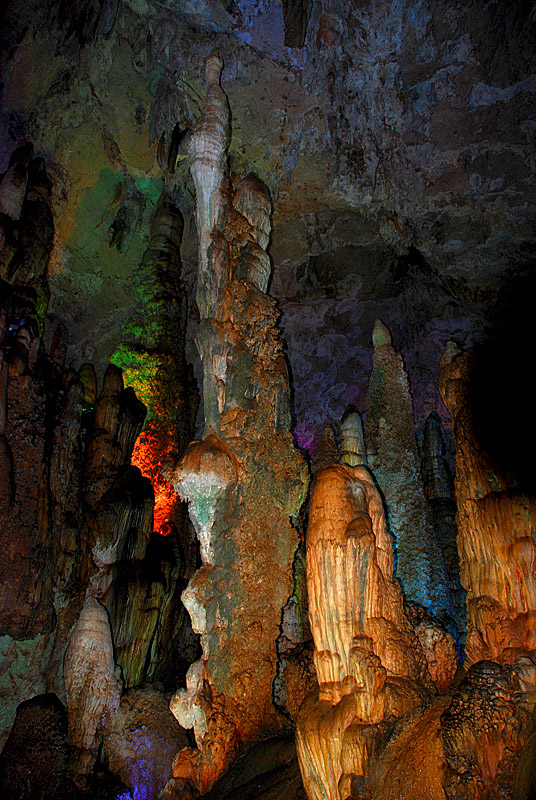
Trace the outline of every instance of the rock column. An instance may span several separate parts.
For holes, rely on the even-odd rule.
[[[293,445],[290,428],[288,375],[277,324],[276,303],[265,294],[270,272],[268,245],[271,205],[267,188],[254,176],[247,176],[232,192],[227,171],[227,148],[230,136],[228,102],[219,82],[222,61],[216,56],[208,60],[206,104],[188,146],[196,194],[199,253],[197,300],[201,320],[196,342],[203,364],[204,435],[201,441],[193,443],[170,476],[179,495],[187,500],[200,545],[202,565],[182,595],[196,631],[201,634],[203,657],[188,670],[187,687],[172,700],[172,709],[183,727],[193,727],[198,749],[181,751],[174,765],[175,786],[186,781],[196,792],[205,793],[240,750],[284,724],[272,702],[272,686],[277,664],[276,646],[283,607],[292,592],[292,562],[299,538],[289,520],[296,516],[304,497],[306,478],[305,462]]]
[[[425,496],[421,473],[421,462],[415,435],[412,402],[408,379],[401,357],[392,345],[390,333],[384,324],[378,320],[375,325],[373,335],[374,352],[372,372],[367,397],[365,436],[370,466],[385,499],[388,527],[393,536],[396,553],[396,576],[401,585],[405,599],[422,606],[448,627],[452,627],[454,614],[449,588],[443,551],[436,537],[430,508]]]

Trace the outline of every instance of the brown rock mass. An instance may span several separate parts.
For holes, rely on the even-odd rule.
[[[203,566],[193,577],[182,596],[196,632],[201,634],[203,656],[188,671],[186,690],[180,690],[170,705],[183,727],[193,727],[198,750],[183,750],[174,762],[174,780],[189,781],[200,793],[208,790],[240,749],[286,724],[272,703],[272,687],[277,665],[276,647],[282,610],[292,591],[292,560],[299,540],[289,520],[296,516],[305,495],[305,462],[293,445],[290,430],[288,375],[278,330],[276,304],[264,294],[271,264],[266,249],[269,237],[271,205],[267,189],[252,175],[240,183],[231,198],[225,153],[229,139],[229,112],[226,98],[218,83],[222,62],[214,57],[207,62],[208,94],[189,146],[192,174],[196,188],[199,259],[197,298],[201,321],[196,343],[203,363],[205,429],[203,441],[193,443],[170,476],[179,495],[188,502],[190,515],[199,539]]]

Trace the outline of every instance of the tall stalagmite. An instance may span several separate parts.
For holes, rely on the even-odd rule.
[[[197,300],[201,320],[196,342],[203,362],[205,429],[202,441],[193,443],[170,476],[179,495],[188,501],[190,513],[199,539],[203,565],[190,582],[182,597],[202,642],[203,656],[189,670],[186,690],[178,692],[171,705],[181,725],[194,729],[198,749],[182,751],[174,763],[174,779],[167,790],[187,782],[199,792],[207,791],[239,750],[270,731],[279,730],[284,722],[272,704],[272,683],[276,673],[276,645],[283,606],[292,592],[292,561],[299,539],[289,520],[297,514],[304,497],[306,479],[305,462],[293,445],[290,429],[288,374],[279,336],[276,305],[265,293],[270,265],[268,245],[271,206],[268,191],[254,176],[247,176],[232,193],[227,171],[227,148],[230,135],[228,102],[218,80],[223,62],[214,56],[207,63],[208,90],[205,105],[189,144],[192,175],[196,190],[199,261]]]
[[[310,623],[315,645],[314,660],[319,686],[302,705],[297,725],[298,758],[309,800],[346,800],[353,788],[365,782],[370,761],[392,729],[392,721],[423,702],[431,685],[423,652],[404,613],[400,588],[393,576],[393,554],[391,538],[387,530],[381,497],[367,468],[344,463],[320,469],[313,486],[307,540],[307,583]],[[345,456],[347,460],[359,460],[361,436],[357,413],[351,416],[354,450],[346,441]]]
[[[408,379],[401,357],[392,345],[389,331],[381,321],[377,320],[374,327],[373,338],[374,349],[373,366],[367,397],[365,436],[370,466],[386,501],[389,529],[393,536],[396,553],[396,576],[400,582],[405,599],[421,605],[441,620],[453,623],[453,610],[443,552],[436,538],[430,508],[425,496],[421,474],[420,457],[415,436],[412,403]]]
[[[536,503],[516,486],[512,477],[498,470],[479,443],[475,431],[474,410],[471,403],[471,380],[474,367],[474,351],[461,352],[454,343],[449,343],[441,361],[440,386],[443,398],[451,414],[456,448],[456,488],[459,555],[462,584],[467,591],[467,617],[466,666],[485,658],[511,665],[520,656],[536,657],[536,584],[534,580],[534,568],[536,553],[533,535],[536,525]]]

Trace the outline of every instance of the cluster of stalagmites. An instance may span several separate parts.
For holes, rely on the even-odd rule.
[[[47,796],[43,780],[67,797],[87,790],[100,750],[123,786],[154,799],[163,785],[162,800],[186,800],[207,793],[237,757],[269,737],[295,729],[299,765],[308,800],[500,800],[529,800],[534,787],[536,676],[536,592],[533,578],[535,503],[508,476],[497,474],[476,438],[469,397],[472,356],[449,346],[440,366],[440,387],[452,418],[456,452],[457,539],[453,490],[437,414],[427,419],[421,455],[415,434],[409,380],[386,327],[378,320],[373,331],[374,356],[363,432],[360,415],[350,406],[337,431],[328,425],[313,456],[308,528],[300,543],[299,514],[308,485],[305,462],[290,437],[289,384],[274,302],[268,296],[271,199],[265,186],[251,174],[232,187],[227,164],[231,113],[219,80],[223,62],[216,56],[207,61],[207,99],[188,147],[196,193],[199,251],[197,344],[203,367],[204,432],[201,439],[190,443],[195,402],[183,402],[171,421],[165,416],[175,393],[193,394],[184,354],[185,301],[180,282],[181,215],[167,194],[159,201],[139,276],[140,291],[118,360],[150,363],[154,381],[133,382],[149,404],[150,421],[141,440],[155,446],[151,477],[158,488],[163,458],[175,457],[163,472],[187,507],[199,545],[201,565],[193,575],[194,555],[180,561],[189,536],[178,504],[162,518],[171,532],[166,540],[153,531],[153,488],[130,459],[145,419],[145,408],[114,365],[108,368],[100,394],[91,364],[75,373],[65,368],[59,335],[47,354],[37,329],[52,233],[46,173],[28,146],[16,150],[0,185],[0,510],[4,534],[0,548],[0,695],[4,736],[23,700],[0,762],[0,787],[8,797]],[[41,719],[56,760],[22,790],[14,752],[26,774],[34,756],[22,744]],[[175,664],[181,657],[191,664],[169,707],[182,727],[193,730],[195,748],[169,713],[164,691],[147,680],[181,681]],[[202,653],[193,653],[182,610],[186,607]],[[457,663],[465,626],[465,591],[467,595],[465,662]],[[38,227],[34,240],[27,234],[31,218]]]
[[[198,650],[180,599],[190,559],[176,529],[166,539],[153,532],[154,492],[150,482],[130,460],[147,411],[132,388],[124,388],[121,370],[110,365],[98,394],[95,370],[87,363],[77,372],[64,366],[65,347],[58,330],[48,350],[39,334],[46,275],[53,230],[41,241],[37,219],[49,220],[43,208],[50,189],[42,160],[33,158],[30,145],[16,150],[0,185],[1,268],[0,303],[0,738],[3,745],[18,714],[5,751],[20,750],[20,770],[4,761],[0,781],[3,797],[68,796],[92,791],[93,771],[102,750],[127,787],[155,797],[171,772],[171,753],[186,742],[183,733],[167,709],[167,728],[154,724],[152,707],[170,703],[161,683],[153,691],[151,704],[136,701],[140,686],[157,679],[174,688]],[[45,699],[16,713],[20,702],[36,696],[60,698],[67,708],[68,725],[53,725],[61,757],[46,782],[20,788],[26,766],[19,741],[27,716],[59,719]],[[175,251],[166,247],[168,232],[159,224],[158,268],[150,288],[162,303],[171,290],[166,281]],[[148,759],[156,764],[162,753],[170,751],[166,767],[160,763],[149,788],[146,777],[134,774],[136,760],[152,750],[158,751]],[[122,719],[133,715],[146,732],[146,740],[130,742]],[[187,432],[193,421],[191,410],[175,423]],[[180,433],[174,432],[174,452],[180,449]],[[38,751],[41,747],[36,732],[32,740]],[[32,761],[30,742],[26,743],[27,757]]]
[[[440,385],[452,417],[456,446],[459,568],[453,543],[452,489],[436,415],[426,422],[422,476],[415,466],[417,449],[411,425],[411,401],[406,377],[385,326],[377,323],[374,332],[375,355],[364,438],[357,413],[347,413],[340,426],[339,464],[325,465],[338,455],[333,428],[326,431],[317,454],[307,539],[307,586],[317,685],[302,705],[297,720],[297,751],[304,784],[310,800],[422,798],[428,800],[478,800],[507,797],[527,800],[534,795],[534,715],[536,692],[533,633],[534,500],[521,493],[507,476],[499,476],[478,444],[470,401],[471,355],[449,345],[441,364]],[[442,626],[463,625],[464,614],[457,614],[464,591],[455,585],[460,574],[467,597],[467,641],[465,661],[454,683],[457,661],[453,640]],[[411,514],[413,521],[427,520],[418,538],[401,523]],[[432,511],[431,521],[424,516],[422,479]],[[396,543],[398,583],[394,578],[392,542]],[[388,524],[375,479],[384,491]],[[375,463],[374,478],[365,465]]]

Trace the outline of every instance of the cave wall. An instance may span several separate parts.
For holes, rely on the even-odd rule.
[[[1,153],[5,165],[15,143],[31,138],[53,175],[56,233],[51,277],[51,316],[69,329],[69,357],[76,367],[91,359],[101,376],[135,300],[131,277],[145,248],[149,221],[162,187],[171,189],[185,216],[183,255],[190,292],[194,281],[196,250],[192,186],[186,163],[185,144],[203,102],[203,60],[217,48],[226,65],[223,81],[236,121],[230,146],[231,170],[240,175],[254,169],[270,190],[274,203],[272,294],[279,300],[293,379],[296,429],[300,442],[314,449],[324,422],[339,419],[349,401],[362,410],[371,358],[368,342],[374,319],[383,318],[396,339],[415,389],[415,408],[420,424],[434,408],[447,420],[437,393],[437,359],[449,337],[465,347],[482,338],[494,317],[498,287],[513,273],[526,271],[534,257],[533,177],[534,165],[534,19],[529,3],[386,2],[373,3],[338,0],[304,3],[207,2],[182,4],[178,10],[137,0],[69,4],[10,0],[4,11],[2,71]],[[194,360],[195,318],[189,330],[190,352]]]

